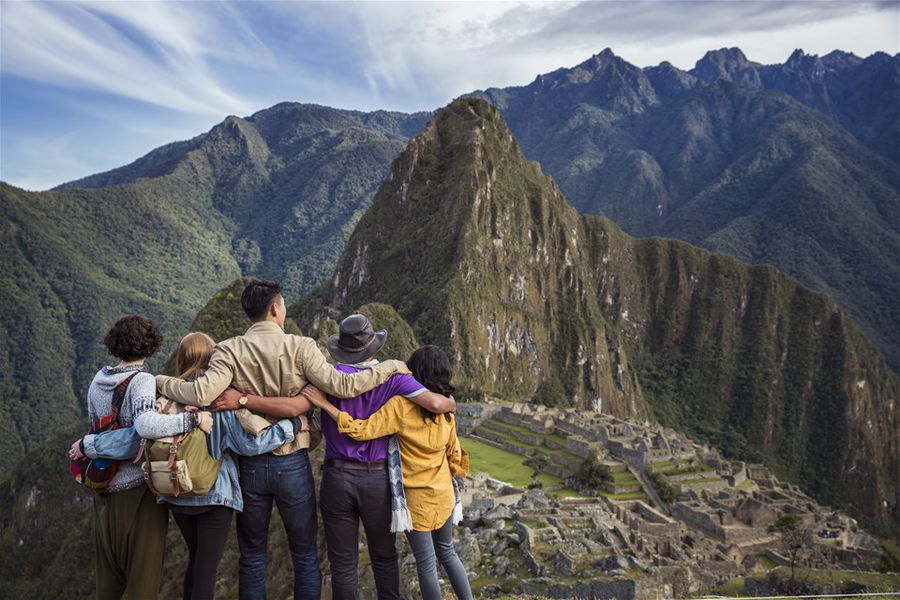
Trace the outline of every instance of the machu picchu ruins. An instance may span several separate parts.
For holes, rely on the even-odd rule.
[[[479,443],[520,455],[535,472],[531,485],[516,487],[502,480],[502,473],[473,473],[463,499],[466,520],[459,546],[477,551],[478,575],[490,581],[481,593],[518,592],[556,598],[611,598],[642,599],[673,598],[713,589],[758,570],[759,564],[789,565],[790,559],[781,548],[779,534],[773,528],[783,515],[793,515],[806,533],[817,567],[865,570],[878,561],[881,552],[875,539],[861,530],[850,516],[820,505],[794,485],[778,480],[766,466],[723,459],[716,450],[658,424],[638,423],[595,412],[498,402],[461,404],[457,416],[460,433],[471,444]],[[586,460],[603,464],[604,479],[599,489],[576,492],[570,487]]]

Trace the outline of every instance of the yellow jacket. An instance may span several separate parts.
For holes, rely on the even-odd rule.
[[[365,420],[355,420],[347,412],[341,412],[338,421],[338,431],[358,440],[367,440],[397,433],[402,464],[404,489],[414,531],[433,531],[443,526],[453,511],[456,500],[451,477],[456,474],[464,476],[468,473],[468,455],[462,448],[456,433],[455,420],[452,414],[438,415],[435,423],[431,418],[423,417],[419,406],[401,396],[393,396],[382,408]]]

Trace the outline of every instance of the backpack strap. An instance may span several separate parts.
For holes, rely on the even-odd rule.
[[[172,483],[173,495],[177,498],[181,492],[181,488],[178,480],[177,465],[177,452],[179,443],[183,438],[185,434],[181,434],[174,436],[172,444],[170,445],[167,465],[170,472],[170,478]]]
[[[112,405],[112,414],[115,415],[114,421],[118,422],[118,416],[125,398],[128,386],[134,378],[140,371],[135,371],[124,380],[117,385],[113,392]]]

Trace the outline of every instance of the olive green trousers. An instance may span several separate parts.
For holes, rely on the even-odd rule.
[[[95,497],[93,506],[96,574],[96,600],[155,600],[159,594],[168,520],[167,506],[158,504],[155,497],[144,484],[137,488]]]

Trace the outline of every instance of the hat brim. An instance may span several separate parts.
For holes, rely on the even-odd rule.
[[[375,355],[383,346],[387,338],[387,331],[376,331],[373,338],[368,345],[355,352],[349,352],[339,347],[339,334],[335,334],[328,339],[326,343],[326,347],[331,356],[338,362],[346,364],[354,364]]]

